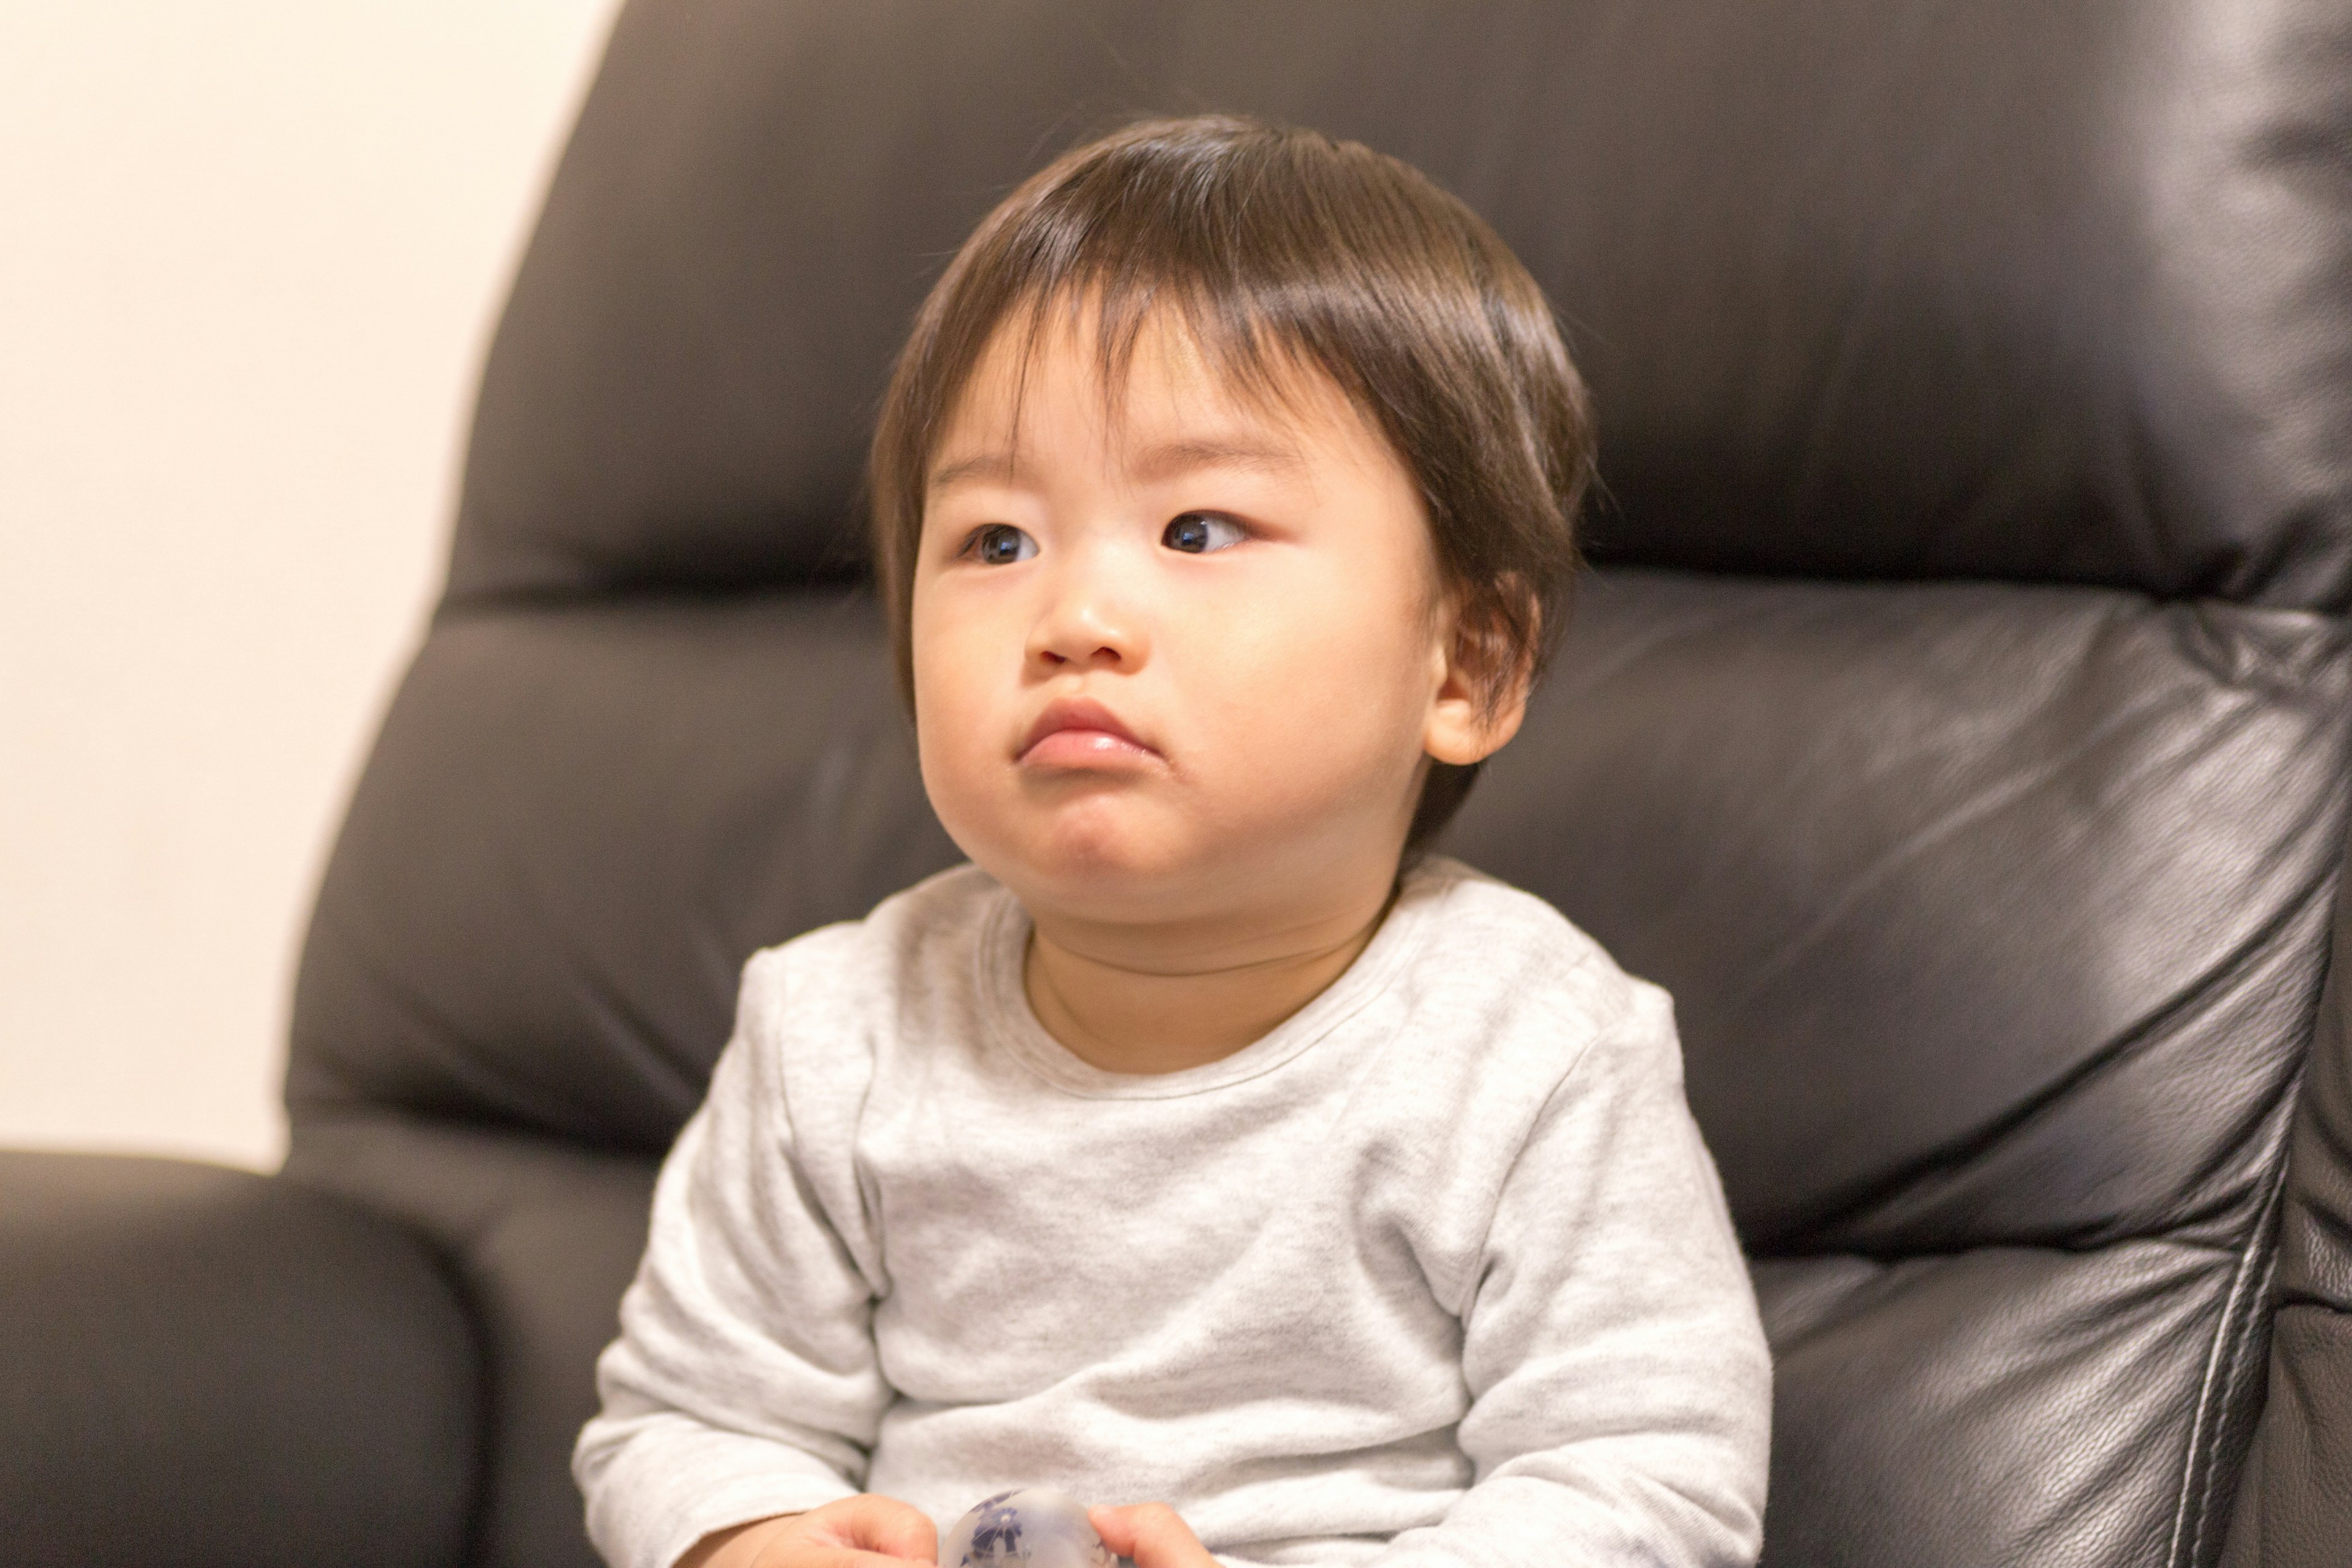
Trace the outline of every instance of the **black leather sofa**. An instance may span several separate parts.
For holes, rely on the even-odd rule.
[[[866,907],[952,857],[924,806],[862,576],[857,466],[887,363],[916,300],[965,229],[1015,178],[1082,134],[1138,111],[1242,108],[1364,139],[1419,163],[1490,216],[1552,293],[1599,398],[1607,490],[1570,639],[1522,738],[1490,769],[1447,847],[1550,899],[1679,999],[1692,1099],[1727,1177],[1778,1355],[1772,1564],[2333,1564],[2352,1561],[2352,1072],[2338,891],[2352,748],[2352,6],[2336,0],[1748,0],[1120,5],[1067,0],[637,0],[622,16],[488,360],[445,596],[351,806],[301,963],[288,1085],[293,1152],[276,1179],[165,1162],[0,1154],[0,1559],[10,1563],[535,1568],[590,1563],[564,1461],[638,1246],[651,1173],[725,1037],[737,965],[751,950]]]

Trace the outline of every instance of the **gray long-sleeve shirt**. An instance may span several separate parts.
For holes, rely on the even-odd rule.
[[[648,1251],[598,1373],[604,1404],[574,1455],[593,1540],[616,1568],[664,1568],[709,1531],[867,1489],[904,1498],[945,1525],[993,1491],[1044,1483],[1090,1502],[1170,1501],[1226,1563],[1473,1568],[1748,1563],[1759,1550],[1769,1415],[1769,1360],[1716,1173],[1685,1106],[1670,1005],[1541,901],[1441,859],[1412,872],[1375,939],[1339,982],[1260,1041],[1214,1064],[1161,1076],[1112,1075],[1073,1057],[1037,1025],[1021,986],[1028,920],[1002,887],[970,867],[940,875],[845,923],[756,955],[745,970],[736,1033],[657,1184]]]

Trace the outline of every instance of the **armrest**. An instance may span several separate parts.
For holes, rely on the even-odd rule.
[[[2330,962],[2299,1098],[2282,1197],[2266,1396],[2241,1474],[2221,1560],[2227,1568],[2327,1568],[2345,1562],[2352,1529],[2352,879],[2337,891]]]
[[[479,1442],[475,1339],[463,1306],[420,1244],[387,1222],[284,1181],[214,1166],[142,1158],[0,1152],[0,1538],[11,1561],[305,1568],[417,1567],[462,1562]]]

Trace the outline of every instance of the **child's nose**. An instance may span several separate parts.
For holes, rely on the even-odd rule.
[[[1148,658],[1149,643],[1137,616],[1107,591],[1108,585],[1090,574],[1073,575],[1060,584],[1033,628],[1029,651],[1031,661],[1053,668],[1073,666],[1133,671]]]

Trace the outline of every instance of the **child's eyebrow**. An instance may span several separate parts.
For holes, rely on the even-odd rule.
[[[978,479],[1010,482],[1016,468],[1011,455],[1002,452],[992,452],[958,460],[942,466],[933,471],[929,479],[929,489],[936,489],[956,483]]]
[[[1162,480],[1204,468],[1234,468],[1277,473],[1294,472],[1304,467],[1304,460],[1295,449],[1286,444],[1244,437],[1184,439],[1155,445],[1139,453],[1130,465],[1131,475],[1148,482]]]
[[[1234,468],[1276,473],[1295,472],[1305,465],[1297,451],[1284,444],[1242,437],[1183,439],[1158,444],[1140,451],[1130,465],[1130,476],[1146,482],[1159,482],[1205,468]],[[992,451],[948,463],[932,471],[928,486],[934,491],[957,483],[978,480],[1011,483],[1017,468],[1011,454]]]

